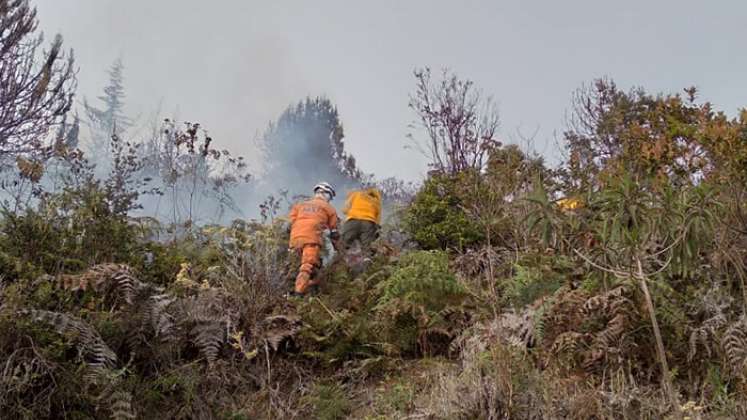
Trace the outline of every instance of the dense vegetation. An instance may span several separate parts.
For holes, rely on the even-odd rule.
[[[432,159],[431,174],[409,198],[404,184],[393,179],[381,184],[398,205],[386,223],[372,262],[363,268],[347,266],[345,258],[333,257],[323,271],[322,292],[306,299],[286,300],[299,260],[287,251],[286,201],[274,196],[259,204],[262,219],[221,224],[197,223],[191,212],[199,183],[231,204],[230,190],[212,187],[238,181],[237,172],[215,172],[214,161],[244,171],[239,159],[214,150],[213,140],[192,124],[161,130],[154,163],[136,159],[139,146],[112,129],[110,145],[96,149],[110,156],[107,172],[101,175],[71,139],[79,129],[66,123],[74,79],[57,38],[43,61],[36,63],[35,15],[25,1],[1,0],[0,79],[17,78],[14,101],[0,103],[0,116],[26,116],[24,122],[0,117],[0,160],[7,200],[0,215],[0,411],[4,418],[474,418],[744,418],[747,414],[747,289],[747,111],[732,119],[697,98],[696,93],[651,95],[640,88],[625,92],[609,80],[598,80],[574,94],[574,117],[564,137],[566,160],[556,168],[547,167],[539,157],[496,139],[497,113],[473,85],[445,72],[437,82],[428,70],[417,71],[411,105],[426,129],[420,143]],[[336,174],[347,182],[367,182],[343,149],[336,111],[326,100],[306,101],[268,129],[267,137],[291,142],[291,119],[313,119],[315,103],[322,108],[319,132],[337,132],[328,165],[338,165]],[[159,220],[138,215],[143,199],[164,194],[174,199],[171,215]],[[93,113],[106,128],[106,112],[88,106]],[[163,184],[152,188],[148,177],[163,176]],[[560,198],[576,199],[576,206],[563,206]],[[268,171],[283,171],[281,157]],[[283,142],[269,152],[282,157]]]

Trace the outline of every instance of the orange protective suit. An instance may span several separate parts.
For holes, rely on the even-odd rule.
[[[332,232],[336,232],[338,224],[338,218],[335,209],[326,201],[320,198],[314,198],[294,205],[289,216],[291,223],[290,246],[301,254],[301,264],[294,289],[298,293],[306,293],[310,286],[318,284],[318,280],[314,278],[317,270],[321,265],[320,253],[323,242],[322,233],[328,229]]]

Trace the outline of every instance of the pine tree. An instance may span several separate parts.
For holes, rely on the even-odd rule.
[[[355,159],[344,150],[344,131],[336,108],[328,98],[307,98],[296,105],[288,107],[275,122],[270,124],[262,138],[264,147],[266,167],[265,172],[265,182],[271,186],[289,190],[294,194],[307,193],[314,183],[323,180],[331,183],[339,190],[359,184],[365,176],[357,167]]]
[[[98,98],[104,106],[99,109],[84,99],[85,112],[91,135],[89,151],[93,160],[98,163],[100,169],[105,169],[109,148],[110,141],[113,135],[123,138],[126,129],[132,125],[132,121],[124,113],[124,104],[125,94],[123,80],[123,71],[124,67],[121,59],[117,59],[108,70],[109,81],[102,94]]]
[[[79,144],[80,122],[80,117],[76,112],[72,123],[68,123],[66,116],[63,119],[57,131],[56,140],[62,144],[69,151],[77,149]]]

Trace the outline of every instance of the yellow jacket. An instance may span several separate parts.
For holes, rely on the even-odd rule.
[[[560,207],[561,210],[566,211],[573,210],[584,207],[584,204],[582,200],[575,198],[565,198],[557,201],[556,200],[556,204]]]
[[[349,193],[345,204],[342,211],[347,216],[347,220],[353,219],[370,221],[380,225],[381,223],[381,194],[376,187],[361,191],[356,191]]]

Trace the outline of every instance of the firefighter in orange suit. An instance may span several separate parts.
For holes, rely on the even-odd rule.
[[[290,294],[296,296],[302,296],[306,294],[311,286],[317,285],[319,281],[315,278],[318,270],[321,266],[321,249],[323,245],[323,233],[329,229],[333,246],[337,249],[339,240],[338,227],[338,217],[335,209],[330,203],[336,193],[330,184],[323,182],[314,186],[314,198],[296,204],[292,207],[289,217],[291,224],[290,247],[301,255],[301,265],[295,283],[295,290]]]

